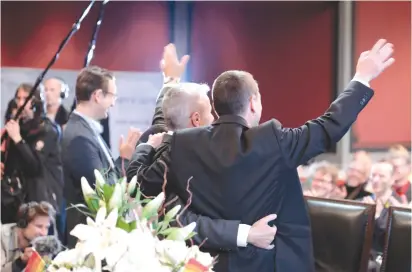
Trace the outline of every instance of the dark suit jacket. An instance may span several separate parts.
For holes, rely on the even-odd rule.
[[[154,168],[149,166],[158,159],[168,145],[168,139],[170,139],[170,135],[165,135],[165,143],[155,150],[151,145],[141,143],[147,142],[149,135],[158,133],[167,132],[167,128],[165,124],[162,108],[162,101],[165,94],[169,89],[166,85],[160,92],[156,102],[155,112],[153,117],[152,126],[142,134],[131,161],[127,169],[127,179],[130,181],[137,173],[140,184],[140,190],[147,196],[156,196],[162,191],[163,179],[158,177],[163,177],[164,169]],[[197,223],[195,231],[198,234],[193,237],[193,241],[198,245],[205,241],[201,247],[218,250],[237,250],[237,239],[238,229],[240,222],[239,220],[231,220],[213,219],[193,213],[189,210],[180,215],[180,220],[183,225],[187,225],[193,222]],[[186,206],[179,198],[168,207],[170,209],[177,205]],[[176,194],[171,194],[167,196],[167,200],[173,199]]]
[[[84,176],[93,188],[95,183],[94,169],[102,171],[108,182],[114,183],[117,179],[121,177],[122,167],[127,168],[129,161],[121,158],[114,160],[115,168],[111,168],[108,160],[99,144],[95,133],[85,119],[72,112],[63,134],[62,147],[62,157],[64,176],[64,193],[68,205],[73,204],[84,203],[80,180]],[[74,209],[69,209],[67,215],[67,227],[68,233],[72,230],[74,226],[85,221],[85,216],[81,214]],[[68,236],[68,246],[73,247],[76,242],[73,237]]]
[[[232,220],[241,220],[242,223],[251,224],[260,218],[272,213],[277,213],[276,225],[278,230],[275,242],[275,249],[271,251],[262,250],[249,246],[236,252],[219,253],[219,261],[215,267],[216,271],[274,271],[287,272],[291,271],[308,272],[315,271],[310,224],[309,218],[297,172],[297,166],[322,153],[333,143],[339,141],[348,130],[373,95],[373,91],[359,82],[351,82],[348,87],[331,105],[325,114],[314,120],[309,121],[301,127],[292,129],[283,127],[277,120],[273,119],[256,127],[249,128],[244,119],[238,116],[222,116],[210,127],[189,129],[175,132],[168,149],[161,154],[158,161],[163,160],[169,166],[168,190],[175,192],[186,202],[190,197],[186,190],[190,177],[190,190],[193,194],[192,203],[192,211],[213,218]]]

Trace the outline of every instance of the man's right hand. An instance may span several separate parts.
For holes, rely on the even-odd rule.
[[[359,57],[356,69],[356,73],[355,78],[367,82],[369,82],[378,76],[387,68],[395,62],[395,59],[391,57],[394,51],[393,44],[389,43],[384,39],[380,39],[376,43],[371,50],[363,52]]]
[[[21,255],[20,259],[21,259],[23,263],[27,263],[31,256],[34,250],[32,247],[28,247],[24,249],[24,253]]]
[[[162,143],[163,139],[165,133],[156,133],[158,134],[150,135],[149,136],[147,143],[148,144],[152,146],[154,148],[156,148]]]
[[[186,55],[182,57],[180,61],[179,60],[177,54],[176,48],[174,44],[171,43],[164,47],[163,58],[160,63],[160,67],[165,77],[174,78],[174,79],[181,78],[183,74],[187,64],[189,60],[189,55]]]
[[[275,237],[277,230],[276,226],[272,227],[268,225],[269,222],[274,220],[277,218],[277,214],[272,214],[265,217],[254,223],[250,230],[248,235],[247,242],[257,247],[264,249],[273,249],[274,245],[271,244]]]

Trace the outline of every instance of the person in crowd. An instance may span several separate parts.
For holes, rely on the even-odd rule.
[[[325,198],[340,198],[336,193],[338,185],[339,169],[334,165],[327,162],[322,162],[316,164],[312,166],[314,168],[309,178],[311,183],[311,187],[308,191],[304,191],[304,195]]]
[[[45,103],[45,107],[46,116],[51,120],[58,124],[62,128],[67,123],[69,116],[69,111],[62,105],[62,100],[68,97],[69,89],[67,83],[63,80],[59,78],[55,77],[50,78],[45,80],[41,86],[41,90],[44,97]]]
[[[21,205],[17,214],[17,223],[5,224],[1,225],[1,241],[0,245],[1,257],[1,272],[19,272],[24,270],[29,259],[34,249],[32,248],[31,243],[35,238],[47,235],[50,225],[54,220],[55,212],[52,206],[46,202],[29,202],[29,203]]]
[[[174,192],[185,202],[190,198],[185,188],[189,187],[193,196],[191,204],[193,209],[212,218],[239,220],[246,224],[252,224],[256,219],[275,212],[279,215],[276,221],[279,232],[275,240],[276,250],[260,251],[252,247],[242,248],[235,252],[219,252],[219,262],[214,266],[215,271],[315,271],[309,218],[298,178],[297,167],[317,155],[327,150],[331,143],[339,141],[345,134],[374,94],[373,90],[369,88],[369,82],[379,75],[395,61],[391,57],[394,46],[384,40],[379,40],[370,51],[362,53],[358,61],[355,77],[344,92],[334,101],[324,115],[296,129],[283,128],[276,119],[258,126],[262,110],[261,98],[257,84],[252,75],[242,71],[228,71],[221,74],[215,81],[212,88],[214,108],[220,118],[210,126],[187,129],[174,132],[168,145],[156,161],[157,164],[165,164],[168,170],[168,192]]]
[[[117,89],[114,75],[108,70],[95,66],[90,66],[82,69],[77,78],[76,85],[76,98],[77,104],[76,108],[70,116],[63,133],[62,148],[62,157],[64,173],[64,189],[67,205],[74,204],[84,203],[81,185],[81,178],[85,177],[92,187],[95,185],[95,179],[94,170],[102,171],[109,183],[114,183],[126,169],[132,156],[136,144],[139,139],[141,134],[137,129],[131,128],[126,139],[121,138],[119,148],[120,157],[114,160],[109,149],[100,136],[102,129],[99,121],[107,117],[109,109],[115,105],[117,94]],[[76,243],[76,238],[67,234],[78,224],[86,221],[86,217],[75,209],[68,209],[67,214],[66,235],[68,248],[74,247]]]
[[[156,103],[155,113],[153,119],[153,126],[142,135],[161,129],[161,131],[169,131],[205,125],[209,125],[214,119],[211,113],[211,106],[208,95],[209,87],[203,84],[188,83],[172,84],[167,84],[161,91]],[[267,222],[276,216],[271,215],[256,222],[251,226],[242,223],[238,220],[227,220],[213,219],[193,213],[190,208],[180,215],[180,221],[184,226],[192,222],[197,222],[195,231],[197,235],[192,238],[197,245],[202,244],[202,248],[216,249],[235,250],[239,247],[245,247],[249,244],[265,249],[272,248],[271,243],[276,235],[276,228],[268,226]],[[153,135],[149,135],[147,143],[138,145],[127,170],[127,176],[130,181],[137,173],[148,173],[149,175],[144,177],[144,183],[140,183],[140,188],[146,195],[158,195],[162,190],[162,181],[156,178],[150,179],[150,167],[157,153],[162,152],[161,142],[164,136],[163,132]],[[172,43],[165,47],[162,68],[167,83],[169,75],[173,75],[176,83],[184,70],[188,57],[184,57],[180,62],[177,57],[176,48]],[[154,169],[160,172],[160,176],[164,171],[164,169]],[[183,204],[179,199],[173,205]],[[175,197],[169,195],[169,199]]]
[[[1,200],[2,208],[2,223],[8,223],[15,222],[15,216],[18,208],[22,203],[30,201],[46,201],[52,204],[55,210],[59,210],[63,187],[63,176],[60,155],[60,145],[58,127],[47,118],[44,117],[43,106],[39,91],[36,90],[33,97],[29,101],[24,108],[21,115],[18,120],[11,119],[6,123],[5,128],[9,138],[3,152],[4,167],[1,184],[2,190],[2,196]],[[33,86],[29,84],[21,84],[17,89],[15,95],[16,104],[18,108],[22,107],[27,98]]]
[[[361,201],[372,204],[376,204],[376,218],[380,216],[383,210],[394,204],[393,202],[395,195],[392,189],[393,185],[395,181],[395,173],[393,165],[388,161],[381,161],[374,164],[371,171],[370,180],[371,185],[373,194],[369,196],[364,197]]]
[[[62,131],[69,118],[69,113],[63,105],[62,100],[67,98],[69,93],[69,87],[63,79],[56,77],[52,77],[45,80],[40,86],[40,94],[44,102],[44,106],[45,116],[52,122],[56,124],[59,129],[59,138],[61,141],[62,135]],[[59,237],[61,241],[65,242],[66,214],[66,206],[63,197],[60,203],[60,208],[56,218],[56,222],[59,233]],[[63,176],[61,178],[63,181]]]
[[[367,187],[368,183],[367,183],[370,173],[372,162],[370,156],[367,152],[363,151],[359,151],[354,154],[354,157],[349,166],[346,173],[346,178],[347,176],[345,187],[347,194],[345,199],[357,200],[372,194]]]
[[[411,159],[410,154],[406,148],[400,145],[392,147],[389,151],[389,158],[393,165],[395,170],[394,178],[395,180],[394,185],[394,189],[396,196],[397,200],[404,204],[408,203],[412,201],[412,186],[411,184],[412,180],[411,167]]]

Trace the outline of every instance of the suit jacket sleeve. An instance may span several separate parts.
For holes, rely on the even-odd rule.
[[[356,119],[361,110],[365,107],[373,95],[373,90],[358,82],[352,81],[343,93],[341,93],[338,97],[330,106],[326,113],[316,119],[309,121],[304,125],[298,128],[283,128],[281,124],[275,120],[272,121],[273,128],[279,145],[282,151],[284,157],[289,167],[295,168],[299,165],[304,163],[315,156],[325,152],[331,144],[339,141],[344,136]]]
[[[238,250],[237,241],[237,237],[240,221],[233,220],[213,219],[195,213],[188,209],[179,215],[179,221],[184,226],[188,225],[193,222],[196,222],[196,226],[195,230],[196,234],[192,239],[195,244],[199,245],[203,243],[202,247],[217,250]],[[183,208],[185,205],[181,199],[177,198],[176,202],[173,202],[173,206],[167,208],[170,209],[179,204]],[[178,226],[176,220],[172,225]]]
[[[156,151],[150,144],[140,144],[136,149],[133,156],[133,160],[130,164],[127,170],[127,176],[128,180],[132,180],[133,176],[137,175],[137,179],[140,183],[140,188],[143,194],[147,196],[157,196],[162,190],[162,186],[164,181],[165,169],[165,165],[169,165],[169,158],[167,154],[168,145],[166,144],[161,145]]]
[[[143,144],[138,146],[135,153],[135,159],[128,168],[129,172],[128,179],[137,173],[138,179],[140,183],[143,194],[148,195],[158,195],[161,191],[164,180],[165,168],[170,165],[170,146],[169,142],[170,138],[166,136],[162,145],[156,151],[151,145]],[[212,219],[208,217],[196,214],[189,210],[180,215],[180,220],[183,225],[187,225],[195,221],[197,225],[195,230],[198,234],[192,239],[198,244],[200,244],[207,238],[204,244],[205,247],[218,250],[227,249],[237,249],[237,235],[240,221],[228,220]],[[185,207],[184,203],[179,199],[173,204]],[[173,198],[169,195],[168,199]]]
[[[167,85],[167,84],[163,86],[157,98],[156,102],[155,111],[152,121],[152,125],[165,125],[165,121],[163,112],[162,107],[163,98],[167,91],[170,90],[170,85]]]
[[[77,137],[73,139],[68,147],[68,156],[71,163],[71,174],[74,180],[78,180],[80,181],[83,176],[85,177],[92,188],[94,188],[95,183],[95,179],[94,170],[102,171],[102,174],[108,170],[103,168],[103,164],[99,156],[99,148],[89,139],[85,137]]]

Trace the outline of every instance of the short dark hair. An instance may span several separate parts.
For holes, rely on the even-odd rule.
[[[255,82],[251,74],[244,71],[233,70],[224,72],[215,80],[212,87],[213,101],[214,108],[218,115],[237,115],[242,114],[246,111],[249,100],[250,97],[258,92],[258,89],[254,86]]]
[[[101,89],[104,93],[108,93],[108,81],[114,79],[113,73],[103,68],[96,66],[90,66],[81,70],[77,78],[76,83],[76,101],[89,101],[92,95],[96,90]]]
[[[18,221],[22,219],[29,223],[39,216],[44,216],[48,217],[52,220],[54,220],[56,213],[56,212],[52,206],[52,205],[47,202],[43,201],[39,203],[37,202],[31,202],[23,204],[20,206],[18,211],[17,216]]]

